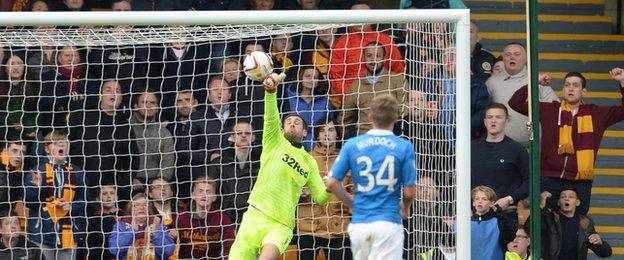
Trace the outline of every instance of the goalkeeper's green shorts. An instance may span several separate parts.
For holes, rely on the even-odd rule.
[[[262,247],[268,244],[274,244],[279,250],[280,254],[283,254],[287,248],[293,236],[293,230],[285,225],[274,220],[258,210],[250,206],[248,210],[244,213],[242,222],[230,251],[229,255],[229,259],[240,260],[256,260],[262,249]]]

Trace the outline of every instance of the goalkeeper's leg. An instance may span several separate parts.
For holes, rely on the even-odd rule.
[[[292,229],[280,223],[274,221],[261,212],[250,207],[244,214],[242,222],[233,245],[232,245],[229,256],[230,259],[255,260],[259,254],[261,259],[276,259],[279,255],[284,253],[288,246],[293,236]]]

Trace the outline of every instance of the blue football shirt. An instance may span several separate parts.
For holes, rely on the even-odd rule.
[[[368,223],[376,221],[387,221],[401,224],[400,209],[401,186],[415,186],[416,178],[415,150],[412,143],[395,135],[390,131],[385,130],[373,129],[362,135],[349,139],[341,150],[339,155],[329,175],[341,182],[346,174],[351,171],[355,186],[355,192],[354,205],[352,213],[352,223]]]

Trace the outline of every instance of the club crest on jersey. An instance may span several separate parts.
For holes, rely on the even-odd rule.
[[[285,153],[283,158],[282,159],[283,162],[287,163],[290,167],[301,175],[306,178],[308,178],[309,174],[309,172],[305,171],[304,170],[298,162],[288,154],[286,153]]]

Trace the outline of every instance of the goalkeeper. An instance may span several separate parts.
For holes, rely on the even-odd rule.
[[[284,253],[292,238],[295,225],[295,211],[304,186],[309,188],[316,204],[324,204],[330,199],[331,194],[326,192],[326,187],[321,178],[316,161],[302,146],[302,141],[307,133],[307,126],[304,120],[297,114],[289,114],[284,117],[282,129],[277,103],[276,92],[277,85],[286,77],[283,73],[279,75],[274,73],[266,78],[264,82],[265,94],[264,99],[264,126],[263,130],[261,162],[257,181],[252,189],[249,200],[249,209],[244,213],[241,225],[229,255],[230,259],[242,260],[267,259],[277,259],[279,255]]]

